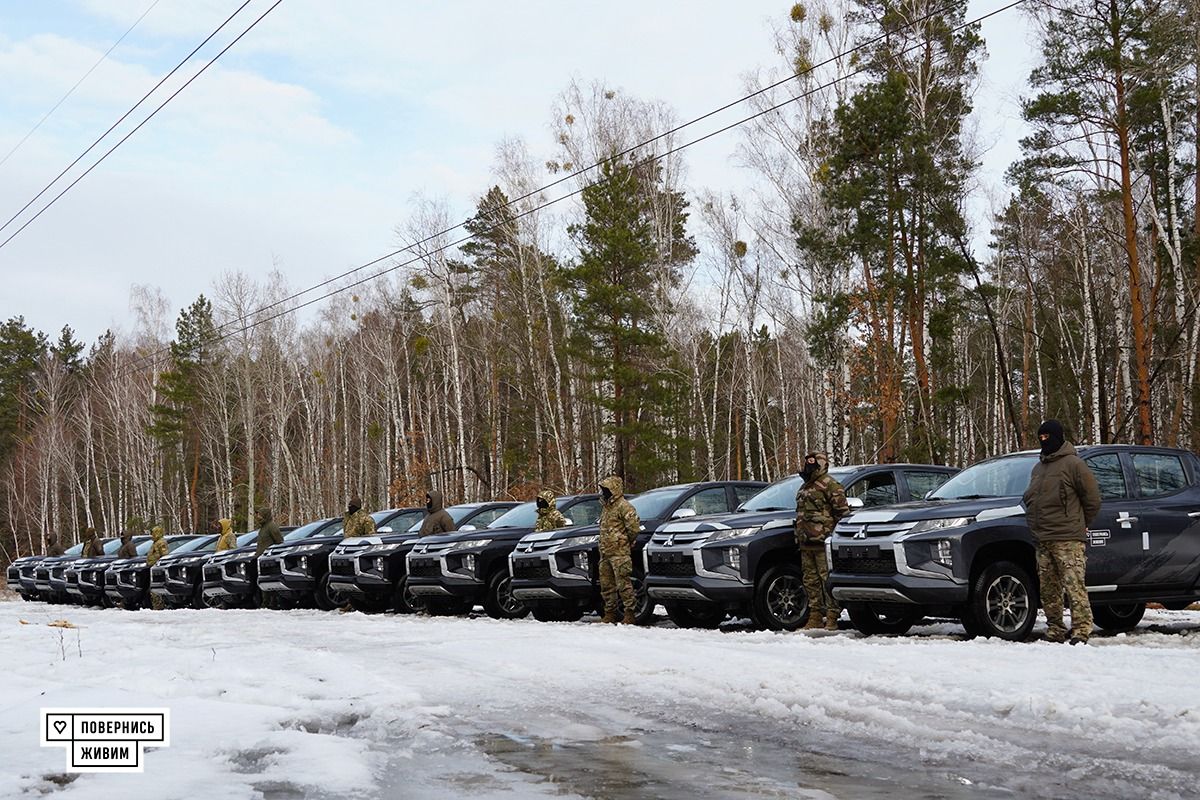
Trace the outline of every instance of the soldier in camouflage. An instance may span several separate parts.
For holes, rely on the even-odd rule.
[[[844,490],[838,481],[828,474],[828,459],[825,453],[814,452],[806,455],[801,474],[803,482],[796,494],[797,516],[795,526],[795,534],[800,551],[804,585],[809,602],[809,617],[803,629],[816,629],[837,630],[841,609],[828,591],[828,567],[825,551],[825,541],[833,531],[837,521],[850,513]]]
[[[631,550],[640,530],[641,523],[636,510],[623,496],[623,483],[618,476],[610,476],[599,482],[602,500],[602,508],[599,520],[599,578],[604,607],[602,622],[616,624],[618,596],[624,609],[623,624],[635,624],[636,596],[632,583],[632,563]]]
[[[348,512],[344,519],[343,532],[344,538],[373,536],[376,532],[374,521],[372,517],[362,509],[362,501],[357,496],[350,499],[348,506]]]
[[[163,528],[160,526],[154,526],[151,532],[153,542],[147,556],[147,565],[152,567],[169,551],[167,542],[165,541]],[[161,596],[151,592],[151,604],[153,609],[157,610],[161,610],[165,608],[164,602]]]
[[[537,497],[536,501],[537,507],[537,521],[534,528],[534,532],[547,532],[568,526],[568,519],[556,508],[556,494],[550,490],[543,490]]]
[[[51,557],[64,556],[65,550],[59,542],[57,537],[52,533],[48,533],[45,538],[46,544],[46,549],[45,556]]]
[[[222,518],[216,523],[219,527],[219,538],[215,548],[215,552],[220,552],[236,548],[237,544],[237,538],[232,529],[232,523],[230,519],[226,518]]]
[[[103,555],[103,546],[94,528],[88,527],[85,532],[83,539],[84,543],[81,554],[81,558],[89,558],[98,557]]]

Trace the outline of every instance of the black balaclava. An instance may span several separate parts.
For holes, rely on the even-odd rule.
[[[427,511],[432,511],[433,507],[433,500],[428,492],[425,497],[426,499],[425,508],[426,506]]]
[[[1058,420],[1051,419],[1043,422],[1038,430],[1041,454],[1047,456],[1056,452],[1065,444],[1065,433],[1062,425]],[[1044,435],[1048,436],[1044,440],[1040,437]]]
[[[548,504],[546,500],[540,497],[536,501],[537,508],[542,509],[548,508]]]
[[[814,456],[806,457],[804,465],[799,474],[806,482],[811,479],[812,475],[818,470],[819,464]]]
[[[601,486],[600,488],[603,500],[606,502],[610,501],[612,498],[612,492],[609,488],[605,486]]]
[[[359,498],[355,497],[349,500],[348,507],[348,513],[353,514],[359,510],[362,506],[362,502]]]

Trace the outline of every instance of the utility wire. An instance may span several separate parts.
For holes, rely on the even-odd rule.
[[[158,4],[162,0],[155,0],[133,23],[101,56],[84,74],[36,123],[8,152],[0,161],[0,166],[7,162],[41,126],[106,59]]]
[[[509,200],[495,209],[497,211],[514,206],[569,181],[587,174],[661,140],[754,98],[767,93],[787,83],[880,42],[899,31],[916,25],[939,14],[960,6],[960,0],[953,0],[946,5],[906,22],[879,35],[750,93],[605,158],[589,166],[578,169],[526,193]],[[463,227],[470,218],[397,250],[390,252],[221,324],[216,330],[243,323],[256,316],[322,288],[435,240]],[[164,348],[151,355],[167,352]]]
[[[223,22],[161,79],[89,146],[29,201],[0,227],[0,232],[6,230],[14,221],[47,192],[65,175],[106,138],[116,128],[137,109],[231,21],[252,1],[245,1]]]
[[[403,268],[427,257],[465,243],[483,234],[498,230],[514,221],[538,212],[580,194],[586,189],[604,181],[598,181],[513,215],[510,219],[426,251],[406,261],[401,262],[266,317],[260,318],[239,328],[216,336],[207,343],[214,344],[310,306]],[[631,170],[656,162],[756,119],[777,111],[786,106],[868,71],[872,67],[864,65],[857,69],[767,108],[660,153],[631,164]],[[424,244],[462,226],[460,224],[434,234],[346,272],[337,277],[345,277]],[[332,278],[283,300],[275,302],[222,325],[217,330],[247,319],[328,284],[339,278]],[[1014,0],[1006,5],[949,29],[951,33],[970,27],[1022,4],[1026,0]],[[157,357],[171,351],[168,346],[133,359],[121,377],[132,374],[146,362],[153,362]],[[902,56],[923,47],[924,43],[917,43],[895,53]],[[541,190],[527,194],[495,209],[497,211],[536,194]],[[679,130],[716,112],[712,112],[672,130]],[[562,183],[564,179],[558,179],[544,189]],[[622,152],[626,154],[638,149],[639,145]],[[661,134],[646,143],[650,143],[668,134]],[[585,172],[596,167],[590,167],[578,172]],[[612,161],[618,155],[601,162]],[[849,49],[842,56],[854,51]],[[737,102],[722,107],[728,108]],[[895,34],[893,29],[888,35]],[[921,20],[914,20],[911,25]]]

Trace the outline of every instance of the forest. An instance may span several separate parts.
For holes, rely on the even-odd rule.
[[[82,343],[69,326],[45,334],[17,316],[0,325],[0,562],[38,550],[48,531],[74,541],[84,528],[199,530],[223,516],[245,529],[250,508],[269,504],[281,521],[295,523],[339,513],[356,493],[369,510],[418,503],[433,485],[453,503],[492,497],[528,499],[541,487],[590,491],[606,473],[622,474],[630,491],[696,479],[776,479],[796,471],[808,450],[827,450],[834,464],[912,461],[959,465],[1033,445],[1039,421],[1058,417],[1076,442],[1128,442],[1197,449],[1200,351],[1200,137],[1200,5],[1194,0],[1026,0],[1004,13],[1028,16],[1040,55],[1019,103],[1027,133],[988,219],[970,217],[982,151],[974,105],[987,45],[962,0],[814,0],[781,9],[760,67],[745,76],[748,106],[757,116],[727,136],[754,189],[740,193],[689,184],[683,134],[660,135],[681,122],[668,101],[632,96],[599,80],[568,82],[551,104],[546,142],[497,141],[492,185],[480,185],[471,220],[455,232],[449,197],[418,195],[393,231],[399,255],[333,287],[343,290],[297,315],[297,290],[282,271],[226,272],[177,314],[159,288],[133,286],[128,327]],[[575,195],[555,204],[543,185],[558,180]]]

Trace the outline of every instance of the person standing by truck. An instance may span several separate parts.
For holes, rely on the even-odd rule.
[[[261,556],[266,549],[273,545],[282,543],[283,539],[281,531],[277,523],[273,521],[271,508],[262,505],[256,511],[256,519],[259,527],[255,553],[256,557]]]
[[[556,496],[554,492],[548,489],[540,492],[536,499],[537,513],[537,519],[534,530],[536,532],[548,532],[568,526],[568,519],[556,508]]]
[[[232,521],[227,518],[223,518],[217,521],[216,525],[218,529],[219,537],[215,548],[215,552],[220,552],[237,548],[237,538],[232,529]]]
[[[1042,605],[1047,621],[1047,640],[1054,642],[1087,643],[1092,630],[1093,618],[1085,583],[1087,529],[1102,507],[1098,481],[1067,439],[1060,421],[1052,419],[1043,422],[1038,431],[1040,450],[1039,460],[1032,470],[1028,487],[1023,496],[1027,523],[1036,543],[1036,560]],[[1068,631],[1063,622],[1063,603],[1064,593],[1070,601],[1072,627]]]
[[[94,527],[88,527],[85,532],[83,539],[84,543],[81,554],[81,558],[91,558],[98,557],[103,555],[103,547]]]
[[[59,542],[58,538],[52,533],[47,533],[45,537],[46,549],[45,555],[48,557],[57,557],[65,554],[65,550]]]
[[[343,524],[343,534],[344,538],[373,536],[376,532],[373,518],[362,509],[362,501],[356,496],[349,500]]]
[[[419,530],[419,537],[432,536],[455,531],[457,526],[450,514],[444,508],[442,491],[432,488],[426,495],[426,515]]]
[[[811,452],[805,456],[804,465],[800,473],[803,481],[796,495],[797,516],[795,523],[795,535],[800,552],[804,586],[809,601],[809,616],[803,630],[824,628],[831,631],[837,631],[841,609],[828,590],[828,567],[825,551],[825,541],[832,533],[838,521],[850,513],[844,489],[828,472],[828,456],[822,452]]]
[[[126,531],[121,534],[121,545],[117,552],[117,558],[133,558],[137,556],[136,547],[132,541],[133,533]]]
[[[632,561],[631,552],[641,526],[639,514],[624,497],[622,479],[614,475],[605,478],[599,482],[602,507],[599,522],[599,580],[604,609],[602,623],[617,623],[617,602],[619,598],[624,610],[621,624],[636,624],[636,595],[632,583]]]
[[[151,535],[153,542],[147,556],[147,566],[152,567],[165,555],[169,552],[168,545],[164,537],[164,530],[162,526],[154,526],[151,531]],[[162,610],[166,607],[162,598],[158,593],[150,592],[151,605],[154,610]]]

